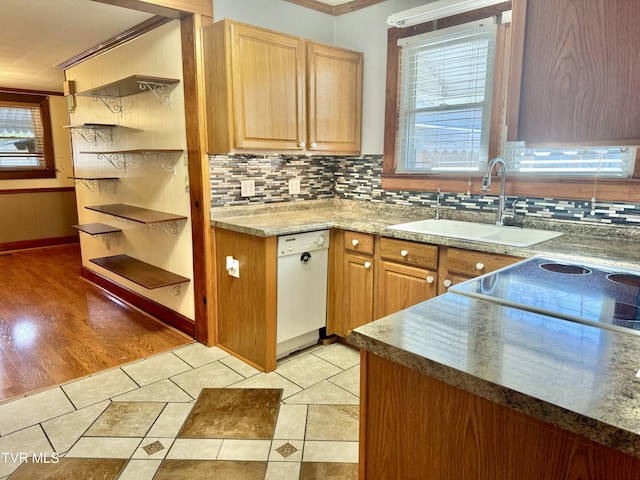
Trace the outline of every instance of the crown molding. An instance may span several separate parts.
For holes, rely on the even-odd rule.
[[[286,1],[324,13],[336,16],[355,11],[379,3],[385,0],[354,0],[350,2],[339,5],[333,6],[323,3],[317,0],[286,0]]]

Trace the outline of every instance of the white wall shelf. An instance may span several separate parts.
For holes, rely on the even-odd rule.
[[[97,144],[99,139],[100,141],[113,143],[112,129],[117,126],[114,124],[85,123],[81,125],[69,125],[62,127],[68,129],[73,132],[77,133],[82,139],[89,143]]]
[[[96,192],[105,192],[109,194],[115,194],[117,186],[117,182],[119,181],[119,177],[91,177],[71,176],[66,178],[72,179],[76,182],[82,183],[86,187],[91,191]]]
[[[151,92],[159,103],[166,105],[171,104],[171,96],[168,88],[180,82],[178,79],[139,75],[133,75],[114,82],[88,90],[77,93],[78,96],[87,96],[100,101],[113,113],[121,115],[127,113],[126,106],[122,105],[120,99],[132,95],[145,92]]]
[[[136,155],[141,155],[146,159],[150,159],[156,161],[162,169],[169,173],[175,174],[175,157],[183,153],[183,150],[177,149],[133,149],[131,150],[103,151],[81,151],[80,154],[92,154],[97,155],[98,159],[105,160],[109,162],[114,168],[125,170],[132,167],[133,163],[127,160],[127,156]]]

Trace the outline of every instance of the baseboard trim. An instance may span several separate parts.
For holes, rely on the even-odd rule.
[[[45,238],[12,242],[0,243],[0,251],[8,251],[55,246],[67,244],[75,244],[79,243],[78,234],[69,236]]]
[[[195,322],[183,315],[171,309],[137,293],[121,285],[110,279],[91,270],[84,266],[81,266],[81,277],[95,284],[134,306],[165,323],[194,338],[195,338]]]

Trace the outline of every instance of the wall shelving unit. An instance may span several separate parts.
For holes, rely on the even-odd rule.
[[[170,88],[180,82],[176,79],[140,75],[133,75],[111,83],[78,93],[75,95],[89,97],[103,103],[112,113],[122,115],[127,113],[127,105],[122,104],[122,98],[141,93],[150,92],[161,105],[169,105],[171,101]],[[103,268],[147,289],[168,288],[175,295],[179,295],[183,284],[190,282],[190,279],[124,254],[89,259],[90,262]],[[152,227],[159,225],[168,235],[175,236],[179,234],[178,221],[187,220],[188,217],[120,203],[99,205],[85,205],[85,209]],[[139,156],[156,161],[162,169],[175,175],[176,169],[176,158],[184,152],[179,149],[155,149],[84,151],[78,153],[96,155],[98,159],[106,160],[114,167],[125,171],[134,164],[130,156]],[[118,125],[99,123],[84,123],[77,125],[69,125],[65,127],[76,133],[85,141],[97,145],[99,141],[113,143],[113,129]],[[102,237],[109,250],[111,241],[114,237],[119,240],[122,229],[102,223],[90,223],[72,226],[78,231],[95,237]],[[110,193],[115,193],[115,186],[120,179],[116,177],[75,176],[71,178],[95,192],[109,191],[107,185],[114,185]]]

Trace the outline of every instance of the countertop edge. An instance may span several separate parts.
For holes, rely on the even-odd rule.
[[[640,437],[635,433],[548,402],[535,397],[489,381],[373,338],[354,329],[345,339],[347,343],[355,347],[445,383],[453,387],[532,417],[536,419],[635,457],[640,459]]]

